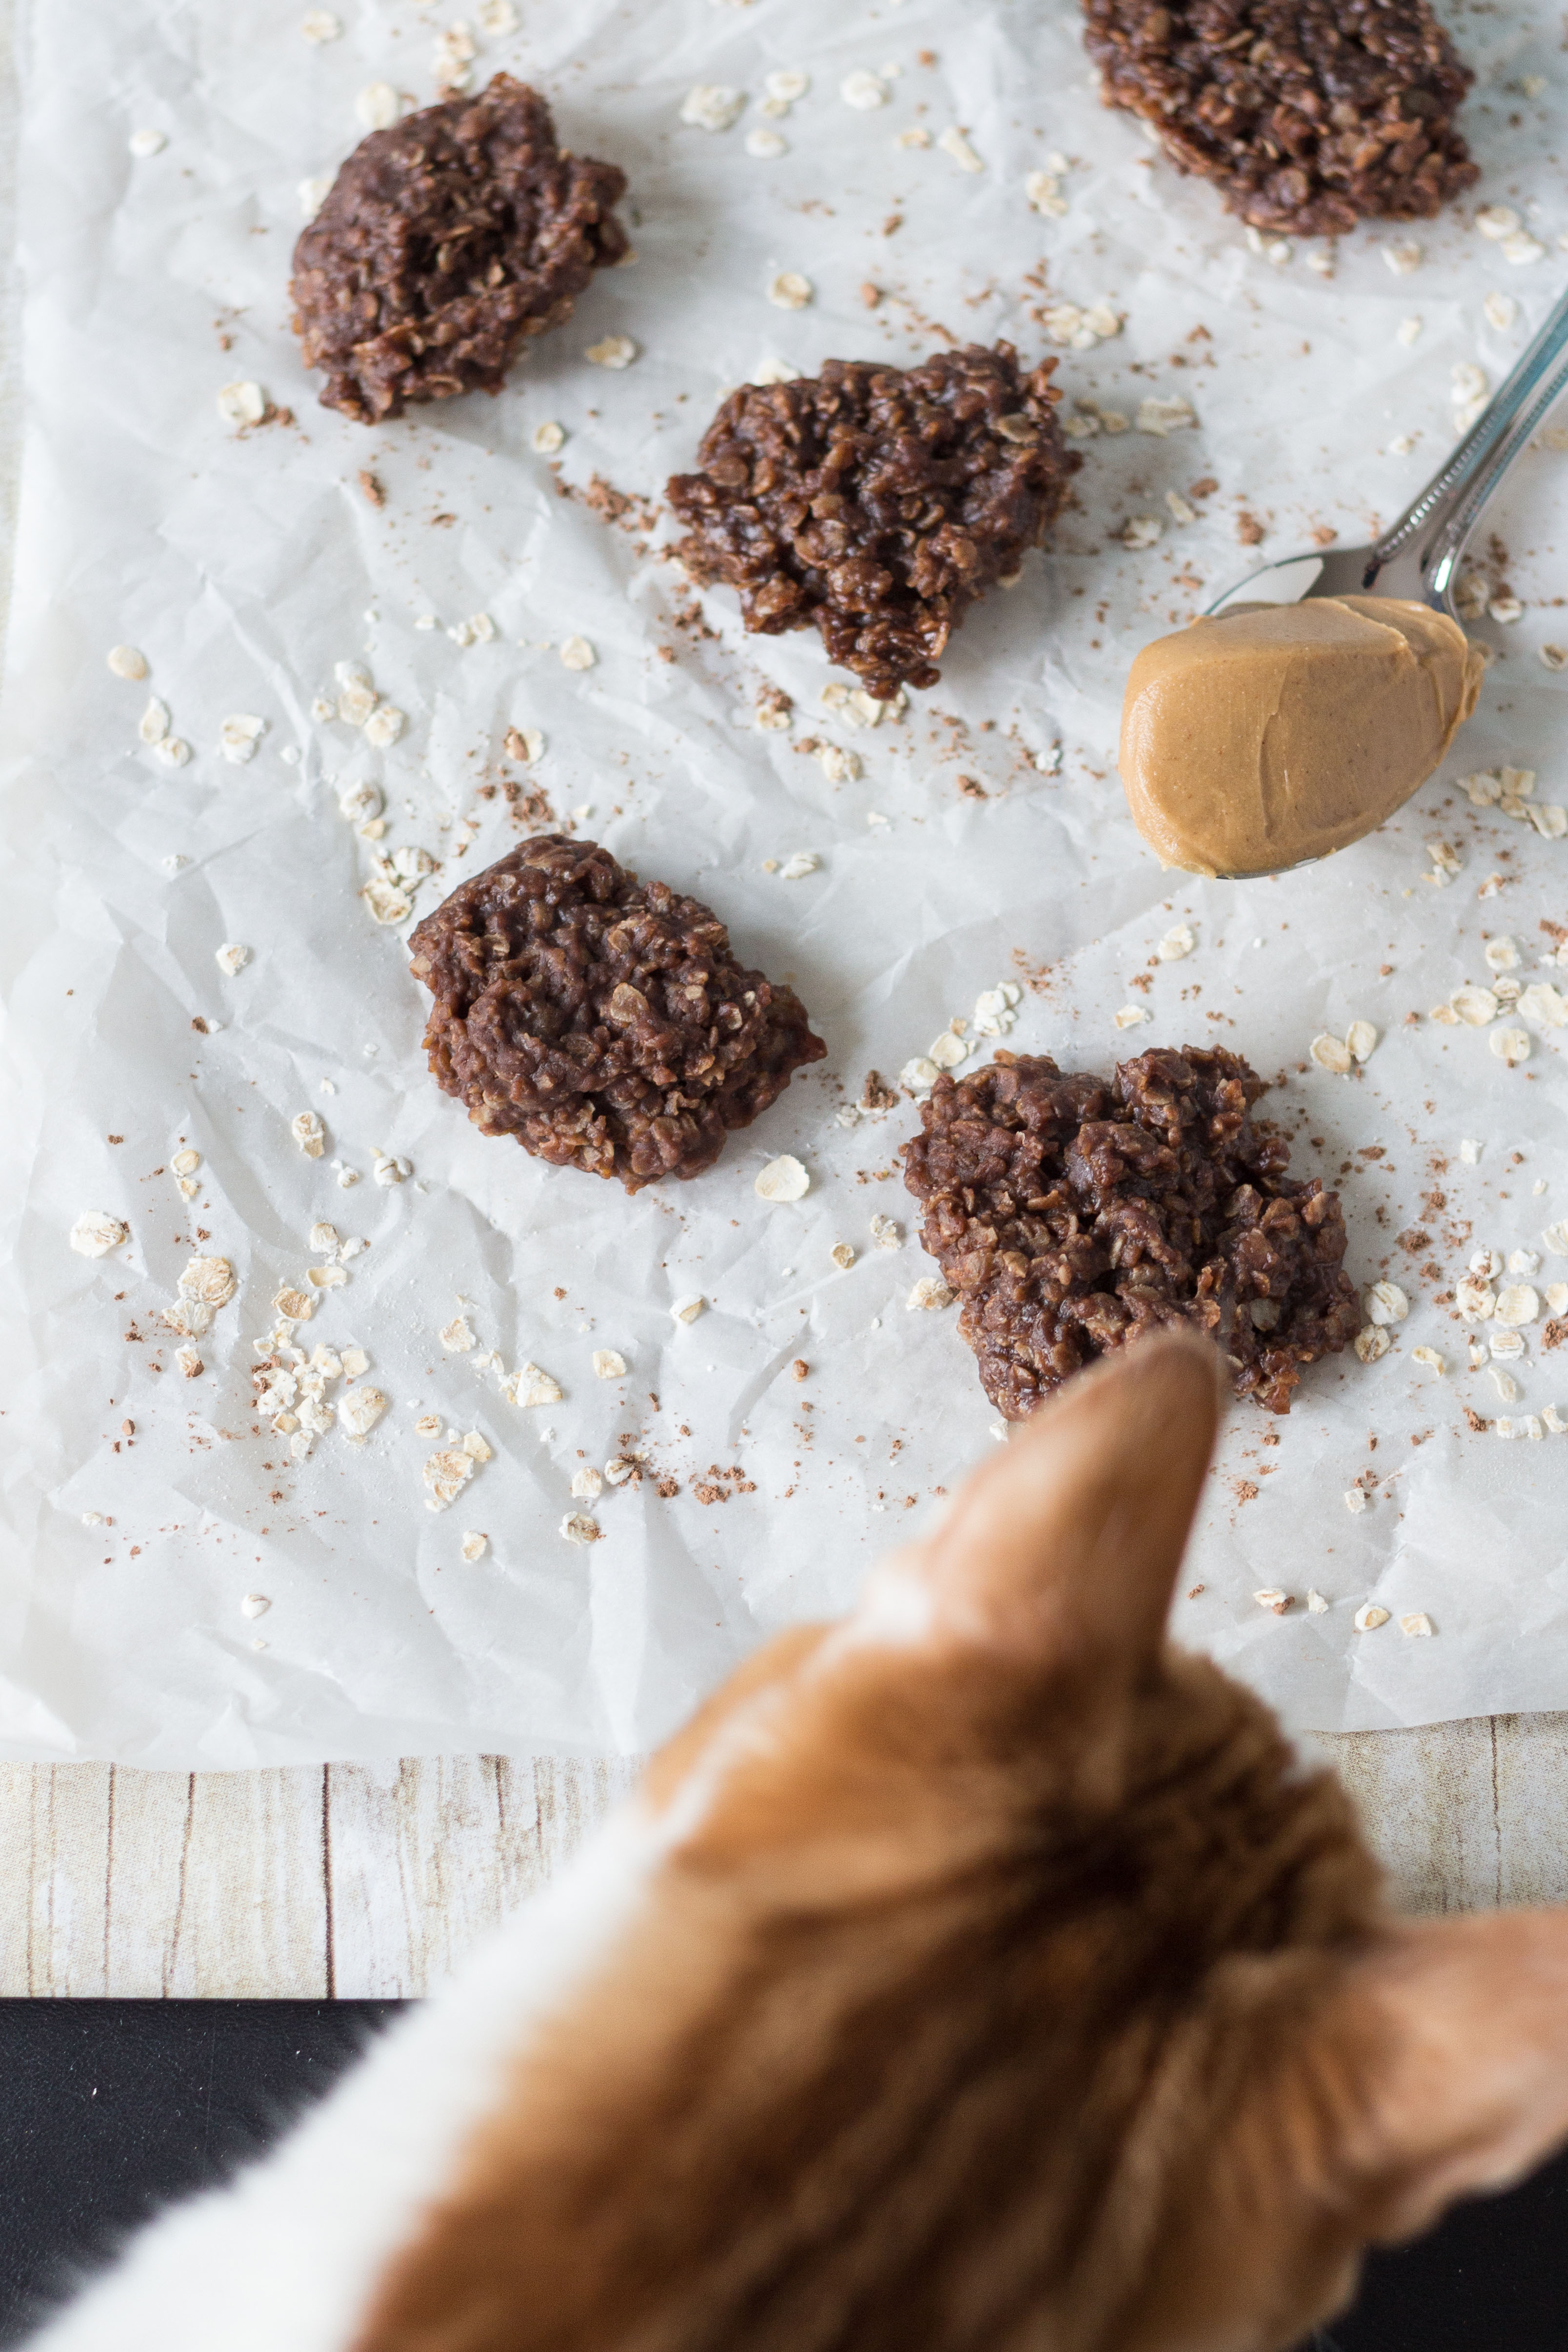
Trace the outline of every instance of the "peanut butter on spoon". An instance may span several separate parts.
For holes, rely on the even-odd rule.
[[[1195,872],[1239,877],[1283,870],[1341,848],[1379,826],[1436,770],[1476,700],[1484,664],[1455,621],[1421,602],[1349,594],[1281,605],[1243,605],[1155,641],[1141,650],[1131,669],[1124,707],[1119,765],[1137,829],[1166,864]]]

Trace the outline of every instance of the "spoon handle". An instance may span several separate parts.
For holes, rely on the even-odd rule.
[[[1563,292],[1541,329],[1469,432],[1404,515],[1376,543],[1367,583],[1375,579],[1379,593],[1405,595],[1448,610],[1453,579],[1462,551],[1491,497],[1568,380],[1568,291]]]

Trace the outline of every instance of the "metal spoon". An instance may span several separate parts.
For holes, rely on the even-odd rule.
[[[1398,521],[1375,545],[1304,553],[1272,562],[1236,584],[1207,610],[1212,617],[1242,604],[1290,604],[1312,597],[1354,594],[1395,597],[1425,604],[1458,620],[1451,592],[1463,550],[1494,494],[1568,380],[1568,295],[1566,291],[1470,430]]]

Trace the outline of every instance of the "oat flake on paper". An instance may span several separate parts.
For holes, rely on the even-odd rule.
[[[22,320],[28,428],[0,761],[16,893],[63,919],[26,951],[0,1086],[0,1203],[25,1244],[0,1360],[37,1366],[6,1419],[26,1472],[0,1589],[13,1613],[0,1754],[90,1752],[175,1769],[447,1751],[639,1752],[777,1624],[841,1609],[893,1527],[873,1509],[895,1435],[923,1509],[995,1443],[956,1312],[905,1310],[926,1262],[895,1158],[956,1038],[956,1080],[1005,1050],[1100,1072],[1149,1046],[1219,1041],[1272,1077],[1296,1171],[1342,1182],[1357,1297],[1393,1281],[1410,1301],[1385,1354],[1310,1368],[1254,1499],[1233,1498],[1260,1415],[1231,1414],[1178,1622],[1286,1708],[1336,1728],[1561,1703],[1568,1627],[1539,1560],[1556,1455],[1545,1262],[1532,1323],[1459,1322],[1438,1302],[1483,1242],[1503,1263],[1563,1220],[1552,1120],[1568,993],[1542,921],[1568,921],[1557,816],[1568,753],[1556,672],[1566,486],[1548,447],[1525,458],[1473,625],[1502,651],[1451,761],[1381,834],[1317,868],[1239,888],[1163,873],[1130,831],[1114,772],[1120,696],[1131,647],[1181,624],[1256,561],[1241,516],[1281,554],[1389,516],[1447,448],[1455,364],[1500,374],[1550,289],[1551,260],[1511,260],[1509,236],[1553,247],[1562,203],[1538,122],[1469,106],[1487,195],[1518,217],[1490,240],[1467,209],[1338,240],[1332,280],[1254,250],[1207,186],[1179,178],[1090,87],[1076,12],[923,3],[921,22],[849,42],[841,8],[802,0],[758,51],[766,12],[649,2],[615,21],[585,5],[517,13],[524,47],[465,5],[385,52],[303,38],[304,0],[264,1],[163,112],[152,0],[24,1],[31,100],[16,143],[24,239],[61,239],[84,266],[32,277]],[[1061,360],[1064,415],[1090,457],[1053,543],[956,632],[938,684],[873,725],[810,631],[744,637],[729,590],[695,589],[589,500],[660,499],[730,383],[807,375],[834,349],[909,363],[933,348],[935,323]],[[831,1048],[699,1179],[624,1193],[476,1130],[425,1074],[408,924],[527,834],[568,829],[716,909],[745,962],[796,987]],[[476,82],[504,65],[559,95],[563,137],[634,167],[636,267],[601,272],[506,385],[370,431],[324,418],[287,334],[287,242],[355,139],[430,97],[433,43],[462,18]],[[295,1349],[337,1357],[336,1427],[287,1466],[231,1407],[288,1297]],[[1461,27],[1482,97],[1558,46],[1557,11],[1510,4]],[[194,1342],[205,1369],[186,1383],[162,1315],[192,1255],[223,1255],[239,1286]],[[577,1469],[637,1460],[585,1546],[560,1538]],[[444,1514],[426,1512],[423,1464],[479,1430],[494,1454]],[[1508,1442],[1466,1341],[1522,1336]],[[274,1597],[264,1692],[233,1648],[246,1588]],[[727,131],[679,121],[695,86],[745,98]],[[1371,1429],[1397,1488],[1347,1514]],[[1522,984],[1477,1024],[1432,1010],[1499,978]],[[99,1260],[68,1246],[84,1209],[129,1226]],[[757,1175],[788,1159],[810,1181],[798,1198],[758,1196]],[[839,94],[851,71],[875,72],[888,101],[857,110]],[[133,1421],[104,1528],[105,1438]],[[349,1260],[306,1239],[324,1219],[371,1247]],[[232,717],[267,719],[250,760],[225,754]],[[288,1130],[311,1103],[330,1132],[310,1158]],[[204,187],[201,256],[189,260],[189,164]],[[786,885],[762,868],[809,845],[818,869]],[[154,695],[178,763],[136,734]],[[754,1488],[703,1507],[710,1464]],[[1005,980],[1021,995],[982,1029],[974,1009]],[[1509,933],[1521,961],[1494,973],[1482,935]],[[767,299],[785,272],[814,289],[798,310]],[[1393,1622],[1364,1637],[1352,1620],[1374,1591]],[[639,353],[623,370],[582,356],[620,336]],[[459,1295],[476,1344],[441,1348]],[[167,130],[157,155],[126,153],[138,122]],[[65,1669],[42,1646],[45,1621],[69,1628]],[[758,128],[788,137],[774,162],[746,152]],[[144,97],[100,121],[102,82]],[[448,636],[485,611],[496,638]]]

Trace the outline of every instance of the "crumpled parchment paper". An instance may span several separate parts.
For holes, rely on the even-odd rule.
[[[27,422],[5,716],[8,1007],[0,1188],[16,1247],[6,1311],[0,1754],[195,1768],[467,1750],[640,1749],[774,1627],[845,1605],[875,1554],[918,1527],[996,1437],[953,1311],[908,1304],[928,1264],[896,1168],[915,1105],[855,1113],[870,1069],[891,1080],[959,1016],[1004,982],[1020,991],[1008,1045],[1094,1069],[1154,1043],[1223,1042],[1270,1077],[1302,1171],[1341,1182],[1358,1282],[1393,1281],[1409,1304],[1381,1358],[1309,1370],[1288,1421],[1235,1412],[1175,1615],[1179,1634],[1228,1661],[1302,1727],[1367,1727],[1568,1703],[1568,1442],[1540,1419],[1568,1390],[1544,1334],[1568,1198],[1560,1030],[1506,1005],[1483,1026],[1430,1017],[1461,985],[1553,986],[1568,845],[1458,776],[1532,769],[1538,804],[1567,802],[1563,688],[1562,446],[1543,436],[1478,541],[1477,630],[1499,656],[1453,761],[1382,834],[1316,869],[1239,888],[1163,873],[1130,828],[1113,764],[1120,691],[1131,654],[1269,555],[1370,538],[1436,467],[1466,403],[1507,369],[1568,271],[1568,196],[1548,159],[1568,68],[1544,1],[1458,21],[1480,79],[1465,121],[1485,174],[1473,202],[1432,225],[1364,229],[1336,250],[1253,240],[1096,99],[1071,5],[469,2],[473,80],[506,67],[548,91],[565,142],[623,163],[636,260],[601,277],[494,401],[478,394],[368,431],[319,409],[289,331],[287,277],[303,205],[393,92],[426,103],[468,45],[438,9],[340,0],[339,37],[308,40],[300,5],[39,5],[28,10],[21,179]],[[1052,547],[963,625],[936,689],[867,727],[810,636],[744,639],[730,594],[689,590],[653,509],[727,386],[762,369],[1006,336],[1031,361],[1054,347],[1084,466]],[[548,812],[716,907],[747,958],[796,982],[831,1052],[701,1181],[624,1195],[479,1136],[425,1076],[402,924],[377,925],[361,892],[378,877],[423,913]],[[369,1367],[321,1378],[315,1437],[257,1419],[250,1381],[289,1288],[313,1305],[298,1346]],[[1455,1286],[1477,1251],[1536,1253],[1511,1403],[1468,1355],[1504,1326],[1458,1320]],[[183,1339],[162,1319],[193,1256],[232,1265],[186,1277],[210,1326]],[[1343,1076],[1309,1052],[1362,1020],[1378,1043]],[[810,1174],[803,1199],[760,1200],[758,1171],[788,1152]],[[84,1213],[123,1222],[129,1238],[96,1257],[68,1243]],[[349,692],[404,715],[368,729],[318,713]],[[389,1402],[361,1444],[341,1408],[368,1387]],[[559,1402],[510,1402],[525,1366],[559,1385]],[[769,688],[793,698],[789,728],[758,723]],[[769,73],[809,76],[805,95],[768,100]],[[145,680],[113,674],[114,646],[145,655]],[[1517,1066],[1489,1048],[1510,1027],[1530,1038]],[[800,308],[769,298],[786,273],[810,281]],[[586,1495],[612,1460],[636,1475]]]

